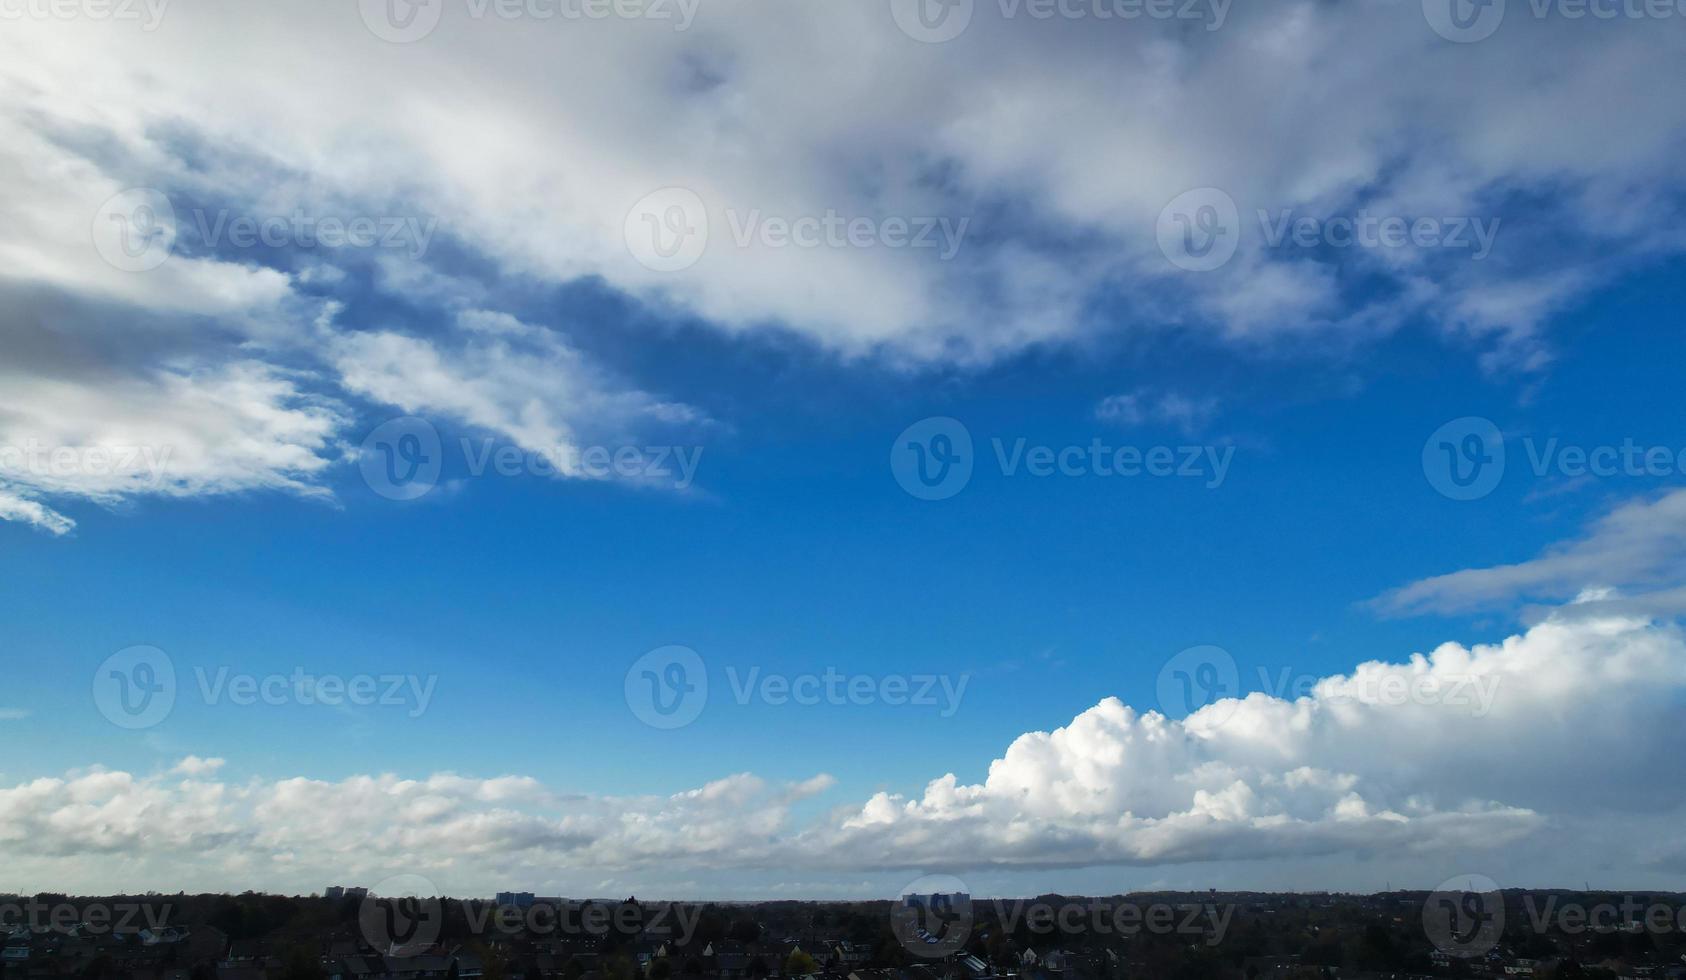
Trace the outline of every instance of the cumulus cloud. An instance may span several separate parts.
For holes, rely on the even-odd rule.
[[[809,870],[847,876],[910,869],[981,870],[1299,860],[1366,854],[1437,866],[1474,853],[1489,862],[1532,852],[1542,836],[1590,826],[1634,828],[1634,836],[1606,833],[1579,838],[1576,855],[1597,844],[1600,866],[1644,870],[1677,860],[1654,833],[1686,809],[1686,761],[1653,734],[1679,726],[1686,688],[1686,636],[1672,623],[1608,616],[1553,618],[1496,644],[1445,645],[1402,662],[1371,661],[1318,682],[1306,696],[1288,700],[1259,693],[1209,704],[1182,720],[1106,698],[1059,729],[1020,735],[977,784],[941,775],[915,797],[886,791],[799,824],[791,807],[835,788],[829,775],[781,786],[744,772],[665,796],[617,797],[569,794],[523,776],[355,776],[332,782],[307,778],[218,780],[218,761],[190,758],[155,776],[95,769],[0,788],[0,850],[15,873],[44,887],[135,888],[189,879],[196,885],[308,888],[329,877],[420,872],[467,895],[493,888],[536,864],[581,881],[692,871]]]
[[[217,757],[205,758],[190,755],[182,759],[171,771],[173,773],[193,777],[208,775],[214,773],[226,764],[226,760]]]

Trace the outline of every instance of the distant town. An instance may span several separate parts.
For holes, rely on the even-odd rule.
[[[510,980],[1253,980],[1404,980],[1451,977],[1508,980],[1686,980],[1686,899],[1682,895],[1575,891],[1389,892],[1380,894],[1138,893],[1099,898],[1049,895],[1025,899],[985,899],[957,893],[903,896],[895,901],[719,903],[565,899],[511,891],[489,900],[382,894],[367,888],[335,885],[315,895],[0,896],[0,980]]]

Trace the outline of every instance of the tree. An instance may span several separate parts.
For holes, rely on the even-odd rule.
[[[799,948],[792,951],[785,964],[784,971],[785,976],[803,976],[812,974],[818,971],[818,965],[812,956]]]

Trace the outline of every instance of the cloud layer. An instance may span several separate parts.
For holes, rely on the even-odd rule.
[[[940,775],[916,798],[883,791],[858,804],[838,803],[817,819],[797,820],[792,807],[834,787],[826,775],[788,786],[740,773],[667,796],[611,797],[573,794],[524,776],[366,775],[335,781],[221,777],[222,760],[191,757],[158,774],[87,770],[0,788],[0,855],[26,885],[90,890],[252,886],[309,891],[327,879],[421,873],[458,894],[480,894],[540,871],[552,881],[668,881],[691,872],[805,872],[856,879],[863,874],[1251,862],[1262,864],[1351,857],[1402,861],[1430,876],[1515,861],[1563,835],[1581,834],[1574,857],[1629,876],[1649,873],[1679,859],[1659,830],[1686,810],[1686,762],[1654,733],[1678,727],[1686,700],[1686,638],[1677,626],[1635,618],[1565,615],[1492,645],[1447,644],[1401,663],[1369,661],[1292,701],[1259,693],[1214,702],[1180,721],[1107,698],[1060,728],[1017,737],[977,785]],[[1583,828],[1604,827],[1596,847]]]
[[[1335,351],[1416,322],[1472,343],[1494,369],[1536,369],[1551,356],[1543,324],[1592,289],[1633,266],[1678,253],[1685,108],[1666,85],[1682,55],[1681,32],[1650,20],[1587,21],[1520,10],[1478,45],[1438,37],[1417,3],[1203,5],[1203,19],[1095,18],[1103,3],[1048,18],[1045,6],[979,2],[960,36],[931,45],[897,24],[897,5],[707,0],[684,20],[540,17],[565,5],[443,2],[439,25],[414,43],[392,43],[367,19],[381,4],[308,6],[173,0],[154,21],[23,16],[0,37],[0,132],[11,151],[0,193],[0,341],[8,378],[51,378],[64,398],[0,404],[7,436],[88,449],[110,433],[76,424],[94,388],[136,419],[159,418],[185,378],[208,407],[236,397],[234,417],[216,431],[133,428],[153,444],[182,435],[168,493],[319,488],[337,445],[393,412],[420,406],[523,445],[690,414],[581,354],[568,322],[543,322],[498,338],[472,328],[512,315],[491,295],[501,289],[598,282],[661,318],[695,318],[734,337],[782,330],[838,355],[926,365],[981,364],[1039,345],[1136,330],[1191,329],[1245,346]],[[1283,220],[1476,219],[1497,230],[1490,255],[1409,242],[1376,248],[1272,243],[1268,228]],[[1213,273],[1186,273],[1160,253],[1166,203],[1202,186],[1219,189],[1238,207],[1238,252]],[[697,195],[711,232],[695,265],[666,273],[637,262],[626,237],[647,194],[676,186]],[[0,516],[63,533],[74,524],[54,503],[152,492],[122,480],[50,481],[0,472]],[[871,233],[802,246],[763,233],[769,222],[858,221]],[[967,229],[952,250],[893,244],[888,228],[940,219]],[[374,229],[362,246],[333,244],[322,219]]]

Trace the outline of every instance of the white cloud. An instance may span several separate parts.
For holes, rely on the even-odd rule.
[[[493,311],[467,310],[458,317],[458,334],[437,342],[392,332],[341,333],[330,337],[328,355],[345,389],[410,413],[447,415],[503,436],[527,450],[554,454],[560,476],[579,477],[585,473],[573,451],[587,440],[631,440],[636,429],[653,424],[695,423],[703,420],[690,406],[664,402],[611,381],[553,332]]]
[[[0,487],[0,521],[15,521],[33,525],[51,534],[60,535],[69,533],[76,526],[73,520],[41,504]]]
[[[1157,391],[1146,387],[1131,392],[1108,396],[1100,402],[1095,411],[1096,419],[1124,427],[1136,427],[1153,424],[1170,426],[1186,435],[1193,435],[1205,428],[1218,411],[1219,401],[1213,396],[1193,396],[1173,391]]]
[[[1672,77],[1679,51],[1653,24],[1514,17],[1477,49],[1437,39],[1412,4],[1238,4],[1218,31],[1181,22],[1006,19],[983,3],[966,34],[937,47],[904,36],[883,4],[782,4],[765,0],[711,1],[685,32],[666,22],[507,19],[447,3],[444,23],[421,43],[389,44],[367,30],[356,7],[174,0],[156,31],[104,20],[16,19],[0,39],[0,134],[9,148],[0,197],[0,304],[45,303],[28,317],[0,316],[0,341],[9,356],[51,334],[56,358],[91,358],[57,374],[67,384],[100,385],[118,373],[143,414],[169,370],[198,383],[308,366],[315,391],[437,411],[536,449],[628,434],[690,413],[600,369],[552,328],[498,329],[489,290],[599,279],[665,315],[692,316],[734,335],[779,326],[841,355],[968,365],[1121,327],[1203,329],[1241,346],[1340,349],[1422,319],[1479,346],[1492,369],[1538,369],[1550,360],[1542,325],[1623,268],[1682,248],[1677,220],[1686,107],[1654,79]],[[421,311],[424,325],[479,309],[442,337],[405,322],[318,329],[335,311],[312,291],[345,283],[340,252],[320,247],[283,270],[261,251],[210,247],[197,219],[286,218],[297,214],[417,221],[462,264],[418,255],[415,241],[370,255],[376,289]],[[1256,214],[1490,217],[1525,198],[1528,222],[1507,221],[1485,261],[1419,247],[1313,251],[1264,247]],[[320,488],[316,432],[268,430],[326,421],[297,407],[303,387],[272,402],[255,440],[205,437],[195,474],[172,492],[218,492],[244,485]],[[957,252],[911,247],[776,247],[735,234],[748,221],[827,217],[970,221]],[[1243,217],[1241,251],[1227,267],[1206,275],[1178,272],[1158,252],[1154,227],[1166,202],[1196,185],[1226,190]],[[628,251],[624,222],[635,201],[667,185],[693,188],[709,207],[710,245],[697,265],[673,275],[644,268]],[[136,186],[162,191],[178,210],[174,254],[153,271],[124,271],[96,248],[105,201]],[[133,483],[15,481],[0,490],[0,518],[67,532],[60,496],[110,500],[135,493]],[[1206,410],[1198,403],[1159,414],[1191,428]],[[22,356],[17,374],[49,372],[49,360]],[[221,457],[217,447],[255,448],[260,459]],[[1125,94],[1074,104],[1072,91]]]
[[[191,777],[210,775],[225,766],[226,760],[217,757],[207,758],[190,755],[182,759],[171,771],[172,773]]]
[[[538,864],[574,881],[647,880],[650,875],[808,870],[845,876],[936,867],[984,873],[985,869],[1312,861],[1358,854],[1404,863],[1437,882],[1469,859],[1541,870],[1557,866],[1535,857],[1543,842],[1593,826],[1632,831],[1585,834],[1563,854],[1606,868],[1645,874],[1678,859],[1655,832],[1686,809],[1686,762],[1653,733],[1677,728],[1686,684],[1686,639],[1675,625],[1609,616],[1552,619],[1494,645],[1446,645],[1402,663],[1367,662],[1292,701],[1256,694],[1207,706],[1182,721],[1107,698],[1057,730],[1020,735],[975,785],[944,774],[915,798],[884,792],[797,826],[791,805],[835,788],[828,775],[781,787],[742,773],[666,796],[615,797],[562,794],[526,776],[479,778],[443,773],[416,780],[390,775],[218,782],[214,760],[189,759],[152,777],[95,769],[0,788],[0,854],[24,884],[99,890],[153,886],[310,888],[325,879],[417,872],[463,894],[481,894]],[[1433,696],[1395,698],[1395,686]]]
[[[707,4],[687,32],[662,22],[505,20],[449,4],[439,29],[419,44],[389,45],[366,31],[354,8],[177,2],[151,34],[102,23],[16,23],[1,59],[24,138],[74,127],[115,133],[121,153],[151,180],[230,181],[257,208],[289,206],[247,185],[233,161],[256,156],[353,206],[439,215],[442,230],[485,251],[505,273],[559,281],[594,275],[659,305],[674,304],[734,331],[777,322],[845,353],[884,349],[921,359],[976,360],[1093,330],[1082,313],[1099,294],[1120,300],[1125,318],[1154,319],[1174,286],[1173,322],[1204,321],[1235,336],[1386,330],[1419,313],[1457,332],[1497,338],[1507,365],[1537,364],[1539,322],[1590,285],[1579,268],[1503,228],[1496,253],[1480,264],[1424,248],[1348,249],[1332,257],[1261,247],[1256,212],[1487,217],[1521,194],[1540,239],[1594,245],[1613,262],[1680,247],[1668,226],[1686,112],[1655,79],[1669,77],[1679,52],[1654,24],[1514,17],[1477,49],[1439,40],[1413,5],[1292,3],[1233,8],[1221,29],[1148,18],[1089,23],[1002,17],[983,3],[967,33],[940,47],[911,42],[881,4],[794,5],[738,0]],[[950,262],[922,249],[739,246],[731,216],[970,217],[973,231]],[[1157,254],[1153,226],[1167,200],[1203,184],[1225,189],[1238,203],[1247,229],[1241,259],[1209,277],[1178,274]],[[711,243],[701,262],[680,275],[654,273],[633,261],[623,240],[623,218],[645,193],[676,184],[696,190],[710,207]],[[1355,303],[1341,285],[1371,276],[1400,290]],[[197,166],[189,168],[157,134],[191,132]],[[1072,103],[1076,91],[1113,91],[1122,97]],[[291,71],[298,50],[313,51],[309,72]],[[1545,80],[1528,69],[1544,59],[1561,69]],[[1611,112],[1601,92],[1623,92],[1623,112]]]
[[[336,406],[304,394],[294,380],[259,362],[233,362],[205,368],[162,369],[139,374],[102,372],[58,378],[42,372],[17,374],[0,371],[0,518],[29,521],[57,534],[67,532],[75,523],[34,500],[40,496],[78,498],[108,505],[133,496],[179,496],[232,493],[264,489],[310,495],[322,493],[314,480],[332,462],[331,442],[345,421]]]
[[[1587,599],[1620,599],[1607,591],[1613,589],[1672,587],[1686,580],[1686,490],[1673,490],[1655,497],[1626,502],[1598,520],[1579,538],[1554,545],[1534,558],[1512,564],[1462,570],[1416,581],[1392,590],[1371,601],[1376,608],[1388,613],[1459,612],[1502,606],[1522,600],[1556,603],[1591,591]],[[1686,608],[1671,599],[1673,588],[1655,594],[1660,612]],[[1630,605],[1641,597],[1629,597]]]

